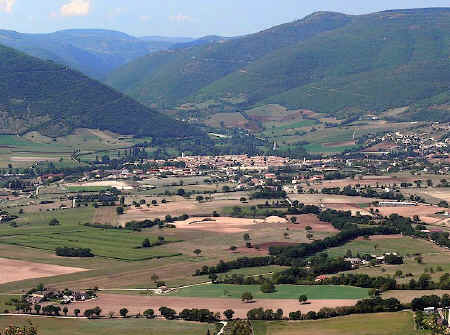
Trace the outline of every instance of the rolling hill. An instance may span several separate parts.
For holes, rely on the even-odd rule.
[[[107,78],[107,83],[145,104],[164,109],[191,103],[190,108],[211,103],[232,106],[237,110],[265,104],[278,104],[292,109],[303,108],[341,117],[347,117],[365,112],[375,112],[402,106],[416,106],[412,114],[416,117],[431,109],[442,111],[444,115],[449,114],[450,60],[450,8],[431,8],[427,9],[395,10],[365,15],[353,16],[338,13],[318,12],[300,20],[236,39],[224,40],[211,44],[176,50],[158,52],[139,59],[118,69]]]
[[[127,134],[165,138],[174,138],[192,136],[199,134],[197,130],[150,109],[136,102],[130,98],[78,72],[49,61],[43,61],[10,48],[0,45],[0,132],[21,134],[34,130],[48,136],[56,137],[70,133],[76,128],[91,128],[111,131],[122,134]]]
[[[146,37],[140,38],[134,37],[117,31],[105,30],[74,29],[59,31],[48,34],[26,34],[5,30],[0,30],[0,44],[6,45],[45,60],[52,60],[61,64],[67,65],[93,78],[102,79],[110,72],[119,67],[144,55],[161,50],[165,50],[178,43],[193,41],[192,39],[183,38]]]

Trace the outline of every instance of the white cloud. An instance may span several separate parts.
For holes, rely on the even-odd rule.
[[[14,5],[16,1],[17,0],[0,0],[0,11],[4,11],[8,13],[11,13]]]
[[[168,18],[172,21],[179,22],[179,23],[192,21],[192,18],[188,16],[181,14],[183,13],[178,13],[177,15],[171,16]]]
[[[60,9],[60,14],[63,16],[83,16],[88,15],[90,10],[91,0],[71,0],[70,2],[63,5]]]

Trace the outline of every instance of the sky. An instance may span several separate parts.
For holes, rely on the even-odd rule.
[[[411,0],[316,0],[312,1],[296,0],[0,0],[0,29],[6,29],[29,33],[45,33],[65,29],[93,28],[118,30],[136,36],[168,36],[199,37],[208,35],[235,36],[256,32],[283,23],[299,19],[316,11],[335,11],[351,14],[363,14],[390,9],[436,7],[449,7],[449,0],[431,0],[427,1]]]

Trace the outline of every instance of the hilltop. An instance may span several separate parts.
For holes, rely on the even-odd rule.
[[[111,131],[122,134],[130,134],[139,136],[166,137],[176,137],[191,136],[197,134],[196,130],[184,124],[152,110],[136,102],[132,99],[78,72],[49,61],[45,61],[32,57],[10,48],[0,45],[0,115],[0,132],[5,133],[15,133],[22,134],[33,130],[52,137],[64,135],[72,132],[76,128],[91,128]]]
[[[340,117],[351,117],[366,112],[378,112],[397,107],[411,106],[408,116],[425,118],[422,111],[431,111],[430,118],[448,115],[450,76],[450,8],[433,8],[429,9],[395,10],[365,15],[353,16],[338,13],[318,12],[299,20],[236,39],[222,40],[206,45],[154,53],[123,66],[108,77],[107,83],[135,98],[142,103],[164,109],[176,107],[189,103],[189,108],[194,110],[209,109],[204,106],[226,107],[243,110],[259,105],[278,104],[291,109],[302,108]]]

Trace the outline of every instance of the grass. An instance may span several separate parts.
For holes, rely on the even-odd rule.
[[[304,146],[304,147],[308,152],[313,153],[336,153],[343,152],[349,149],[354,148],[354,146],[325,146],[319,143],[314,143],[316,144],[309,144]]]
[[[347,286],[335,286],[331,285],[317,286],[285,285],[278,285],[275,293],[261,293],[259,285],[232,285],[213,284],[209,285],[196,286],[183,289],[173,295],[184,297],[215,298],[240,298],[243,292],[251,292],[255,299],[296,299],[301,295],[306,294],[309,300],[322,299],[360,299],[368,296],[368,290],[363,288],[359,288]]]
[[[132,261],[148,259],[158,257],[165,257],[177,254],[160,251],[158,247],[146,248],[135,248],[140,246],[144,238],[148,238],[153,243],[157,242],[157,237],[153,235],[143,234],[130,231],[120,230],[109,230],[81,227],[76,230],[61,232],[34,234],[17,236],[0,240],[0,242],[17,245],[52,251],[59,247],[90,248],[96,256]]]
[[[380,255],[386,252],[396,252],[401,255],[420,253],[428,253],[432,250],[429,242],[419,239],[414,239],[407,237],[396,239],[372,240],[356,240],[339,247],[328,249],[327,253],[332,257],[343,256],[346,254],[347,250],[351,250],[354,255],[358,253],[363,254],[375,254]]]
[[[0,295],[0,313],[2,313],[6,310],[13,311],[15,307],[7,305],[8,302],[13,298],[18,298],[21,296],[17,295]],[[0,328],[1,330],[1,326]]]
[[[285,322],[286,321],[270,322],[259,321],[253,322],[255,335],[348,335],[418,335],[419,333],[414,329],[413,312],[399,312],[397,313],[382,313],[374,314],[354,315],[323,320],[313,321]]]
[[[0,317],[0,329],[4,328],[10,325],[27,325],[30,320],[34,326],[38,328],[39,335],[58,335],[62,334],[67,335],[133,335],[137,334],[154,335],[191,335],[206,334],[208,327],[213,334],[216,325],[193,323],[178,321],[153,320],[129,318],[125,320],[121,319],[105,320],[82,320],[39,318]]]
[[[110,189],[111,189],[111,187],[103,186],[69,186],[67,188],[69,192],[95,192],[106,191]]]
[[[84,226],[84,222],[91,222],[94,211],[93,208],[79,208],[50,212],[27,213],[19,222],[19,227],[15,228],[5,226],[0,228],[1,237],[0,243],[15,245],[50,251],[54,251],[58,247],[90,248],[96,256],[132,261],[171,256],[179,253],[170,250],[165,251],[158,247],[143,249],[137,249],[146,237],[153,243],[157,241],[157,235],[146,232],[137,232],[125,230],[112,230],[92,228]],[[48,224],[52,218],[56,218],[61,224],[57,226],[49,226]],[[175,238],[167,238],[166,242],[175,242]]]

